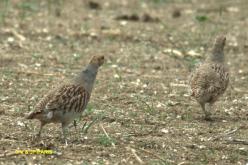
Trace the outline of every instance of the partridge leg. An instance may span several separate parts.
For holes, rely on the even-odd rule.
[[[209,110],[210,109],[206,110],[205,105],[205,103],[200,103],[202,109],[205,115],[205,120],[209,121],[212,120],[211,118],[211,114]]]
[[[42,122],[41,121],[39,130],[36,136],[38,139],[41,135],[41,134],[43,127],[45,124],[46,123]]]
[[[67,147],[68,144],[67,141],[68,127],[68,123],[62,123],[62,139]]]
[[[77,122],[78,121],[74,120],[73,125],[75,129],[76,133],[77,131]]]
[[[207,103],[206,106],[206,110],[209,115],[208,121],[209,120],[211,120],[212,122],[213,118],[211,117],[211,113],[213,110],[213,103]]]
[[[75,119],[73,123],[73,125],[77,134],[78,138],[80,138],[80,132],[77,128],[77,120]]]

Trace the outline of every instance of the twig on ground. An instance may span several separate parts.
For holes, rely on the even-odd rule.
[[[166,163],[169,162],[167,161],[158,155],[147,150],[140,148],[138,148],[138,149],[151,155],[157,158]]]
[[[137,154],[135,149],[128,147],[127,146],[127,150],[131,151],[131,152],[134,156],[137,161],[141,164],[145,164],[144,163],[142,160]]]
[[[239,127],[231,130],[226,131],[222,134],[219,135],[215,137],[211,137],[207,140],[210,141],[215,141],[219,139],[227,136],[233,134],[239,130],[241,128]]]
[[[238,139],[234,139],[230,138],[226,140],[227,143],[232,144],[239,144],[248,145],[248,140]]]
[[[14,29],[5,29],[4,32],[7,33],[8,33],[14,36],[20,40],[21,41],[25,41],[26,39],[24,36],[19,33]]]
[[[59,75],[46,73],[41,73],[30,71],[15,71],[19,74],[28,74],[26,75],[30,74],[44,76],[57,76]]]
[[[18,155],[15,151],[12,151],[8,153],[7,152],[3,154],[0,154],[0,158],[8,157]]]

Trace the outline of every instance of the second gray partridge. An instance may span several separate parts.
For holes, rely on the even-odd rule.
[[[206,120],[210,120],[211,119],[210,115],[211,115],[210,111],[211,111],[213,105],[218,99],[226,90],[229,82],[229,74],[228,69],[225,64],[224,51],[224,49],[226,38],[225,36],[218,36],[216,39],[214,44],[212,50],[211,54],[209,54],[203,64],[198,67],[191,75],[189,84],[190,86],[191,94],[196,100],[200,105],[205,114],[205,118]]]
[[[28,119],[38,119],[41,123],[39,132],[37,136],[40,136],[43,126],[49,123],[62,123],[62,131],[64,139],[67,145],[66,137],[66,133],[68,125],[77,117],[79,117],[86,107],[89,101],[90,97],[93,87],[98,71],[99,67],[104,63],[104,56],[94,56],[91,60],[87,67],[72,81],[68,83],[62,85],[56,89],[50,92],[40,100],[36,106],[34,111],[30,113],[25,117]]]

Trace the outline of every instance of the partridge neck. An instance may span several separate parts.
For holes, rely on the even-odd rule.
[[[79,74],[80,75],[76,77],[75,82],[76,84],[81,85],[90,93],[91,93],[93,88],[96,77],[98,70],[99,67],[93,64],[89,64],[86,68],[82,70],[83,71]]]
[[[221,48],[217,46],[216,45],[213,49],[211,54],[207,57],[207,61],[221,63],[223,63],[225,59],[224,60],[224,55],[223,48]]]

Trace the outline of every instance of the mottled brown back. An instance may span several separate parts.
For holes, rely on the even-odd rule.
[[[196,69],[196,71],[191,75],[190,84],[192,95],[194,97],[199,101],[197,102],[204,102],[202,103],[210,102],[210,103],[214,102],[224,93],[227,88],[229,81],[229,75],[228,70],[223,64],[219,63],[204,63]]]

